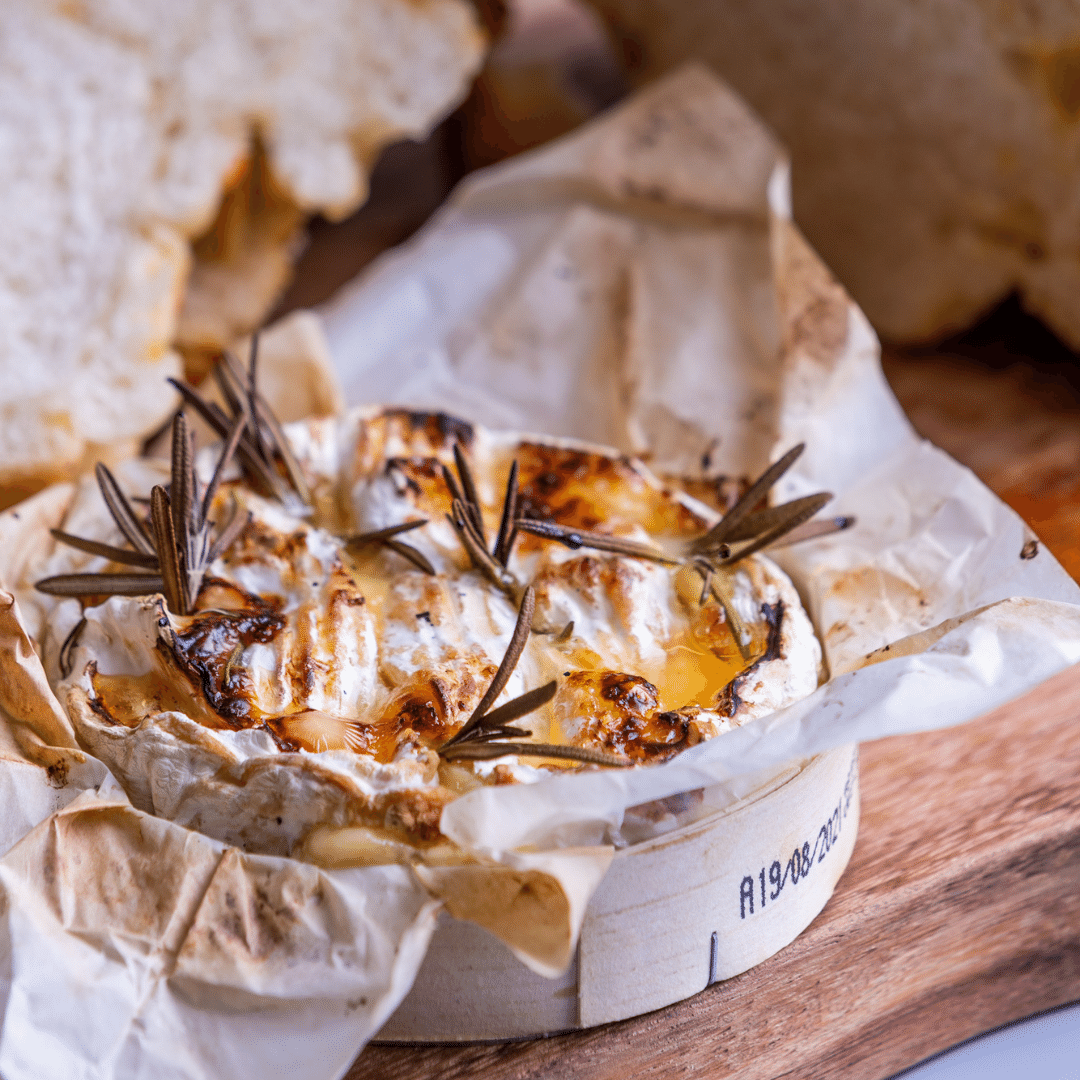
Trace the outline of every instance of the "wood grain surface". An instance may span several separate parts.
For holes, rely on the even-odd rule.
[[[916,430],[970,468],[1026,521],[1074,577],[1080,577],[1080,361],[1052,340],[1034,319],[1014,312],[1011,316],[996,314],[969,335],[991,338],[973,347],[961,338],[956,345],[945,344],[940,352],[885,350],[883,369]]]
[[[619,1024],[538,1041],[447,1047],[368,1046],[348,1074],[349,1080],[519,1080],[562,1077],[614,1080],[627,1077],[737,1076],[744,1080],[835,1077],[878,1080],[993,1026],[1080,998],[1080,668],[1075,668],[977,722],[949,731],[883,740],[862,747],[863,818],[853,859],[829,904],[808,930],[787,949],[746,974],[707,989],[683,1003]]]

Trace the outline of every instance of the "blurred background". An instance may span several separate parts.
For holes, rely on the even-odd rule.
[[[761,0],[737,4],[705,0],[480,0],[481,15],[495,43],[466,101],[422,143],[402,142],[385,150],[374,169],[369,202],[343,222],[313,218],[293,247],[296,263],[272,316],[321,303],[386,249],[419,229],[464,174],[557,138],[620,99],[634,87],[693,57],[704,61],[740,92],[780,136],[792,155],[795,217],[802,230],[868,315],[881,337],[886,375],[917,429],[972,469],[1028,521],[1075,577],[1080,570],[1080,366],[1080,185],[1080,9],[1066,4],[936,0],[910,6],[867,0],[840,5],[820,0]],[[208,265],[221,255],[240,199],[260,201],[265,220],[273,220],[273,197],[250,187],[224,200],[218,219],[195,250]],[[188,366],[199,368],[198,348],[187,351]]]
[[[319,0],[303,5],[217,0],[161,7],[110,0],[7,0],[0,8],[0,169],[6,194],[0,213],[8,256],[0,265],[0,508],[101,461],[130,456],[173,406],[158,390],[166,373],[201,379],[219,350],[280,315],[320,303],[430,218],[465,174],[559,138],[645,83],[690,60],[708,64],[760,114],[791,154],[795,221],[867,315],[883,341],[885,373],[918,430],[966,464],[1023,515],[1074,575],[1080,572],[1080,433],[1076,353],[1080,345],[1080,5],[1068,0],[564,0],[397,0],[366,4]],[[404,133],[431,130],[423,141],[399,141]]]

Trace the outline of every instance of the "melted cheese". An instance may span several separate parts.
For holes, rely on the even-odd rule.
[[[580,766],[539,758],[439,765],[436,749],[462,726],[486,689],[507,647],[517,614],[515,605],[470,566],[446,517],[450,505],[441,469],[452,462],[453,438],[467,442],[491,544],[510,461],[519,460],[524,513],[575,528],[597,528],[671,549],[709,527],[708,512],[666,490],[635,463],[594,448],[492,435],[447,419],[391,411],[352,415],[293,441],[319,495],[321,524],[302,520],[233,482],[218,494],[220,515],[234,498],[252,517],[238,542],[210,570],[192,616],[175,617],[159,598],[114,598],[86,610],[69,677],[56,679],[83,741],[111,767],[137,804],[257,851],[286,852],[324,827],[356,829],[368,857],[438,841],[438,816],[444,803],[479,783],[529,782],[550,769]],[[813,691],[821,651],[789,580],[764,557],[749,559],[731,578],[735,607],[751,631],[753,654],[774,650],[748,670],[717,602],[698,603],[699,578],[678,567],[520,537],[509,566],[520,581],[536,585],[534,629],[500,702],[555,679],[560,687],[552,703],[519,721],[536,742],[563,741],[625,755],[634,763],[654,762]],[[348,535],[421,518],[428,523],[402,538],[425,553],[439,572],[430,577],[385,547],[348,545]],[[69,604],[57,606],[57,632],[74,624]],[[765,615],[784,611],[772,634]],[[99,513],[100,532],[110,536],[110,522]],[[315,845],[337,850],[327,833]]]

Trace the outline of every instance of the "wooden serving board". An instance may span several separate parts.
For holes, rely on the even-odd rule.
[[[863,817],[852,861],[825,910],[792,945],[754,969],[670,1007],[618,1024],[542,1040],[452,1047],[368,1046],[348,1073],[349,1080],[532,1080],[569,1076],[595,1080],[696,1075],[754,1080],[833,1077],[878,1080],[994,1026],[1080,998],[1080,672],[1077,666],[987,717],[956,729],[865,744],[861,753]]]

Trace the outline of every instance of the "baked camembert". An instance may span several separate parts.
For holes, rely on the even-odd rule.
[[[717,514],[654,478],[640,463],[599,447],[492,432],[440,415],[369,409],[289,427],[287,437],[307,502],[284,500],[221,456],[203,452],[186,497],[204,531],[200,571],[186,609],[161,585],[141,595],[91,595],[71,585],[73,573],[109,573],[109,552],[132,540],[90,482],[78,489],[41,588],[61,595],[48,615],[45,645],[50,678],[86,749],[106,763],[136,806],[250,851],[334,861],[335,832],[352,837],[348,862],[380,862],[443,849],[439,818],[446,802],[482,784],[530,783],[556,770],[649,765],[807,695],[819,684],[820,647],[790,579],[756,549],[795,517],[758,508],[770,475],[717,540]],[[113,482],[151,540],[169,498],[174,512],[164,542],[178,530],[176,450],[172,474],[149,459],[130,463]],[[232,521],[224,551],[213,547],[212,521]],[[232,448],[242,445],[239,403],[236,427],[218,418]],[[152,574],[162,558],[159,546],[139,564]],[[803,500],[799,522],[821,505]]]

